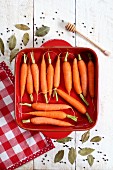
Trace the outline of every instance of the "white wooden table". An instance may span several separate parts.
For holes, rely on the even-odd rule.
[[[17,170],[43,170],[41,169],[53,170],[57,169],[64,170],[80,170],[84,169],[91,170],[113,170],[113,151],[112,147],[113,143],[113,81],[113,19],[113,0],[96,0],[94,1],[88,0],[36,0],[0,0],[0,37],[4,40],[5,46],[5,55],[0,57],[0,61],[5,61],[10,67],[14,73],[14,60],[10,66],[9,59],[10,51],[9,51],[7,43],[8,38],[14,33],[17,38],[17,43],[16,47],[20,49],[26,46],[21,45],[22,36],[24,32],[16,29],[13,25],[20,23],[27,24],[30,28],[29,32],[30,36],[30,40],[27,47],[38,47],[44,42],[50,39],[62,39],[67,41],[74,46],[85,47],[89,47],[93,49],[97,53],[99,61],[99,116],[98,121],[96,125],[90,132],[90,139],[95,136],[101,136],[102,140],[96,143],[92,143],[89,139],[86,143],[82,144],[80,140],[81,136],[84,132],[72,132],[69,136],[73,137],[72,141],[68,142],[66,147],[62,144],[53,141],[56,148],[48,152],[46,157],[45,154],[22,166]],[[70,164],[68,160],[68,147],[76,147],[78,153],[79,148],[90,147],[96,149],[92,154],[94,157],[94,163],[91,168],[87,161],[87,156],[84,157],[77,154],[77,159],[73,165]],[[103,54],[95,47],[79,36],[73,33],[69,32],[65,30],[65,25],[67,22],[76,23],[76,28],[88,37],[98,43],[104,48],[111,51],[111,55],[107,57]],[[50,27],[50,32],[44,37],[35,39],[34,32],[36,28],[41,26],[46,25]],[[54,157],[57,151],[64,149],[65,153],[64,157],[61,163],[54,163]]]

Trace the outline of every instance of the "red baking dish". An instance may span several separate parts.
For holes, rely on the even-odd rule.
[[[96,54],[93,50],[89,48],[77,47],[72,47],[68,42],[61,40],[50,40],[46,42],[40,47],[38,48],[30,48],[21,50],[17,55],[15,63],[15,118],[18,125],[22,128],[27,130],[40,131],[48,136],[55,138],[59,137],[58,138],[66,136],[71,132],[74,131],[81,131],[90,129],[94,127],[97,121],[98,113],[98,59]],[[25,112],[33,111],[31,107],[25,106],[20,105],[21,100],[20,97],[20,84],[19,86],[20,80],[20,70],[23,60],[23,53],[28,54],[28,58],[30,58],[30,52],[34,52],[34,54],[35,60],[39,67],[39,71],[40,71],[40,67],[42,56],[46,51],[51,51],[50,54],[52,61],[53,66],[55,67],[56,60],[59,53],[63,53],[63,54],[68,51],[68,52],[73,54],[74,55],[69,55],[68,61],[70,62],[71,66],[72,66],[73,59],[79,54],[81,54],[83,60],[84,60],[87,66],[88,60],[88,53],[91,53],[93,62],[94,62],[95,68],[95,96],[93,100],[93,102],[89,94],[89,91],[86,98],[89,103],[89,106],[87,107],[87,111],[92,119],[93,119],[93,123],[89,123],[86,116],[80,113],[74,108],[73,107],[74,112],[70,109],[64,110],[66,113],[70,114],[74,114],[75,111],[75,115],[79,118],[77,122],[75,122],[70,119],[66,118],[65,121],[67,121],[75,125],[72,127],[61,127],[50,125],[35,125],[31,123],[22,123],[22,119],[27,119],[31,117],[26,116]],[[63,75],[62,70],[63,57],[61,57],[61,80],[59,88],[66,92],[64,85]],[[59,96],[59,101],[57,102],[56,101],[54,97],[51,97],[51,98],[49,102],[50,103],[62,103],[69,104]],[[28,95],[26,91],[22,99],[23,104],[24,103],[31,103],[31,102]],[[72,96],[84,104],[77,94],[76,93],[74,89],[72,88],[70,95]],[[40,90],[39,92],[38,101],[43,103],[45,102],[44,97]],[[36,101],[36,97],[35,90],[33,94],[34,98],[34,102]],[[47,57],[45,54],[45,59],[48,67],[48,62]]]

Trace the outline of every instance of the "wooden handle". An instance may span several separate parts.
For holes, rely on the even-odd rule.
[[[100,52],[102,52],[107,56],[111,55],[109,54],[111,53],[107,51],[101,47],[96,43],[91,40],[80,32],[76,29],[75,25],[74,25],[70,23],[68,23],[65,27],[68,31],[75,32],[76,32],[85,39],[91,43],[100,50],[102,51]]]
[[[98,44],[91,40],[87,37],[82,34],[82,33],[77,30],[76,31],[77,33],[85,39],[91,43],[100,50],[107,56],[111,55],[109,54],[111,53],[107,51],[98,45]]]

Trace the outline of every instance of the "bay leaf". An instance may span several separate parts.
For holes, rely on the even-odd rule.
[[[90,135],[90,131],[88,131],[84,133],[81,137],[82,144],[83,143],[84,143],[89,139]]]
[[[93,152],[95,149],[89,148],[83,148],[78,151],[78,152],[81,156],[85,156]]]
[[[9,49],[12,50],[15,48],[16,44],[16,39],[15,35],[12,35],[9,40]]]
[[[46,35],[46,33],[47,35],[50,30],[50,27],[46,26],[43,26],[38,29],[36,29],[35,36],[42,37]]]
[[[16,24],[15,27],[20,30],[29,30],[30,29],[27,25],[23,24]]]
[[[23,44],[26,46],[29,41],[29,35],[30,34],[26,33],[24,34],[22,40],[23,38]]]
[[[12,62],[12,61],[16,56],[19,51],[19,49],[13,49],[10,54],[10,62]]]
[[[0,37],[0,49],[2,54],[4,55],[4,43],[2,39]]]
[[[75,150],[72,146],[68,154],[68,159],[71,164],[73,164],[76,158],[77,153],[76,155],[76,148]]]
[[[59,152],[55,155],[54,162],[54,163],[58,162],[62,160],[64,155],[64,150],[62,150],[58,151]]]
[[[57,139],[56,142],[63,143],[69,142],[72,138],[70,137],[65,137],[67,138]]]
[[[92,155],[88,155],[87,158],[89,165],[92,166],[94,162],[94,159]]]
[[[96,136],[94,137],[89,141],[92,142],[100,142],[101,141],[101,137],[100,136]]]

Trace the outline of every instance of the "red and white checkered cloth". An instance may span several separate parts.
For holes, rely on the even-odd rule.
[[[41,133],[28,131],[21,129],[16,123],[14,119],[14,77],[8,67],[9,66],[6,66],[5,62],[1,62],[3,63],[0,63],[0,170],[6,170],[4,169],[10,170],[14,169],[20,166],[46,152],[54,148],[54,146],[52,142],[49,138],[43,136]]]

